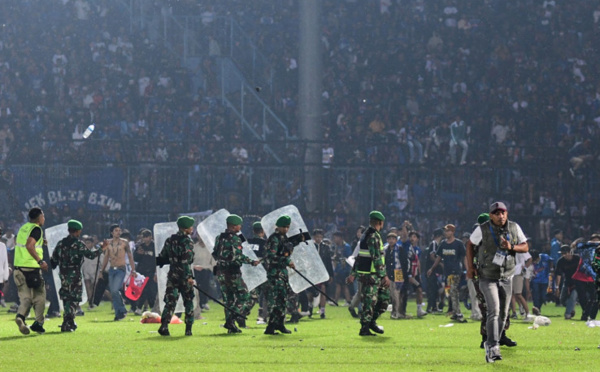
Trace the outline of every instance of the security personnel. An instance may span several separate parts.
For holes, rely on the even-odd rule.
[[[216,238],[213,252],[213,256],[217,262],[215,269],[218,281],[222,291],[223,299],[227,307],[224,308],[226,321],[224,327],[228,329],[228,333],[241,333],[241,330],[236,326],[235,322],[236,318],[240,327],[246,328],[245,319],[237,315],[247,316],[249,312],[251,303],[248,291],[241,274],[241,266],[245,263],[255,266],[259,264],[258,260],[254,261],[242,253],[242,240],[237,234],[240,232],[243,221],[241,217],[232,213],[226,218],[227,229]],[[237,314],[230,309],[235,309]]]
[[[61,287],[59,291],[60,298],[63,302],[64,313],[61,328],[61,332],[71,332],[76,330],[77,326],[74,321],[77,308],[82,299],[83,285],[82,287],[81,268],[84,258],[93,259],[99,256],[108,246],[108,240],[105,240],[102,245],[102,250],[91,251],[87,247],[79,238],[83,227],[80,221],[74,220],[69,220],[67,224],[69,235],[58,243],[53,252],[50,262],[53,269],[59,267],[60,273]]]
[[[484,297],[487,308],[487,319],[486,324],[487,340],[484,344],[486,362],[491,363],[502,359],[499,347],[500,338],[508,315],[512,293],[512,278],[515,271],[515,254],[528,252],[527,240],[519,225],[514,222],[508,220],[508,212],[505,204],[501,202],[495,202],[490,206],[489,213],[490,220],[483,223],[474,230],[469,239],[466,249],[467,278],[471,279],[479,275],[479,287]],[[478,268],[474,266],[474,257],[475,247],[481,244],[477,252]]]
[[[17,235],[16,241],[14,261],[14,280],[17,287],[20,303],[15,320],[21,334],[29,334],[31,330],[40,334],[46,333],[43,327],[45,303],[46,298],[45,283],[41,274],[41,270],[48,271],[48,264],[42,260],[43,254],[43,245],[46,244],[43,234],[42,227],[45,221],[45,217],[43,212],[38,206],[30,209],[28,213],[29,221],[21,227]],[[26,325],[25,319],[33,305],[36,319],[30,328]]]
[[[293,245],[288,239],[286,235],[289,230],[291,219],[288,215],[282,215],[277,219],[275,232],[269,237],[265,246],[265,261],[269,286],[268,293],[269,318],[267,327],[264,333],[272,335],[277,331],[286,334],[292,333],[285,327],[284,322],[286,307],[286,299],[290,289],[287,267],[296,268],[290,257],[293,250]]]
[[[177,219],[177,224],[179,231],[166,239],[162,250],[157,259],[157,265],[170,264],[167,281],[164,299],[165,304],[161,317],[161,326],[157,332],[163,336],[169,336],[170,334],[168,327],[174,312],[180,292],[184,303],[185,309],[186,336],[192,336],[192,327],[194,320],[193,307],[194,309],[194,296],[193,285],[195,285],[192,266],[194,257],[193,242],[189,235],[193,232],[194,219],[188,216],[182,216]]]
[[[383,244],[380,232],[384,225],[385,217],[380,211],[372,211],[369,215],[370,222],[368,227],[360,238],[358,256],[352,269],[352,273],[347,279],[347,283],[352,283],[357,275],[362,286],[361,293],[363,300],[363,306],[360,319],[361,327],[359,334],[361,336],[376,336],[369,331],[372,331],[383,335],[384,331],[376,323],[377,318],[387,310],[389,299],[389,292],[388,288],[391,282],[386,273]]]

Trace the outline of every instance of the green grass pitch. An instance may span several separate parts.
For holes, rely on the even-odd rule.
[[[170,326],[171,337],[162,337],[156,333],[158,324],[140,324],[140,317],[129,316],[126,320],[114,323],[110,303],[104,303],[98,308],[87,312],[76,320],[80,328],[75,333],[61,333],[59,326],[63,319],[50,319],[45,322],[46,334],[20,335],[13,316],[3,308],[0,313],[0,371],[20,371],[34,368],[45,371],[131,370],[140,371],[356,371],[467,371],[484,369],[499,371],[600,371],[600,328],[588,328],[583,321],[563,320],[563,309],[550,304],[543,307],[543,313],[552,320],[552,325],[534,330],[528,328],[532,324],[515,320],[507,334],[519,343],[515,348],[502,347],[503,360],[489,365],[485,363],[483,350],[479,349],[479,323],[471,321],[449,327],[439,327],[451,322],[445,315],[429,315],[422,319],[391,320],[389,311],[379,321],[386,333],[375,337],[358,337],[359,323],[350,317],[346,307],[327,307],[327,319],[304,318],[297,324],[287,324],[293,334],[269,336],[263,334],[265,325],[256,326],[256,307],[248,320],[249,329],[244,329],[242,334],[230,335],[221,327],[224,317],[222,308],[211,302],[211,310],[202,314],[206,318],[195,322],[192,337],[184,337],[184,324]],[[416,307],[413,300],[408,309],[414,314]],[[32,324],[34,319],[28,318],[28,324]]]

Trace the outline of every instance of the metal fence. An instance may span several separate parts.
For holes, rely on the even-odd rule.
[[[93,233],[104,234],[108,224],[121,220],[125,226],[135,229],[175,219],[178,213],[224,208],[242,214],[262,215],[287,204],[295,204],[304,213],[319,224],[335,223],[342,228],[361,222],[361,217],[373,209],[384,210],[391,224],[399,224],[406,218],[422,221],[423,229],[446,222],[452,222],[470,228],[475,216],[484,211],[492,200],[500,199],[510,203],[511,214],[518,217],[529,231],[537,231],[539,220],[545,218],[532,213],[532,205],[538,203],[539,194],[532,190],[547,180],[549,185],[559,185],[555,192],[566,207],[583,203],[587,203],[588,215],[583,217],[570,216],[568,209],[564,215],[547,216],[561,221],[553,225],[565,228],[571,222],[582,225],[597,217],[599,195],[593,191],[597,188],[597,174],[593,171],[580,179],[565,178],[562,186],[552,181],[557,171],[550,167],[501,167],[479,166],[457,167],[433,167],[366,164],[349,166],[284,164],[275,166],[256,164],[205,164],[123,163],[108,165],[75,166],[49,163],[34,165],[13,165],[8,167],[13,177],[3,192],[2,220],[9,220],[36,203],[58,215],[85,218]],[[305,201],[310,192],[304,188],[308,174],[317,178],[316,209],[308,211]],[[405,206],[396,199],[397,191],[403,187],[408,184],[409,200]],[[108,168],[113,171],[107,181],[105,172]],[[103,197],[102,187],[108,190]]]

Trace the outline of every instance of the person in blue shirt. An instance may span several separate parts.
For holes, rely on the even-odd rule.
[[[550,273],[553,268],[553,259],[547,254],[534,251],[532,253],[533,275],[530,281],[534,308],[533,306],[532,312],[535,316],[541,314],[541,309],[546,299],[546,295],[548,290],[549,278]]]
[[[554,238],[551,239],[551,244],[550,255],[555,265],[561,257],[561,248],[564,236],[563,235],[563,231],[559,229],[553,231]],[[562,288],[557,288],[554,282],[552,289],[554,293],[558,290],[559,294]],[[557,296],[555,299],[555,303],[558,305],[560,304],[560,300]]]
[[[351,289],[350,291],[351,286],[345,282],[345,278],[350,275],[351,268],[346,259],[352,255],[352,249],[348,243],[344,241],[342,233],[338,232],[333,234],[333,250],[334,254],[333,258],[334,264],[334,279],[336,286],[335,297],[338,301],[342,292],[346,302],[345,306],[349,306],[352,296]]]
[[[560,257],[561,257],[561,249],[563,238],[564,238],[562,230],[557,229],[553,233],[554,237],[551,241],[551,245],[550,256],[552,258],[553,262],[557,262]]]

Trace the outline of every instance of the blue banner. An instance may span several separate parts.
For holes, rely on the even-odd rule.
[[[123,185],[125,177],[123,170],[115,168],[89,169],[63,166],[55,167],[51,166],[45,167],[14,166],[10,168],[14,175],[13,194],[24,209],[68,204],[72,209],[83,207],[89,210],[107,210],[114,211],[122,209],[123,197]]]

